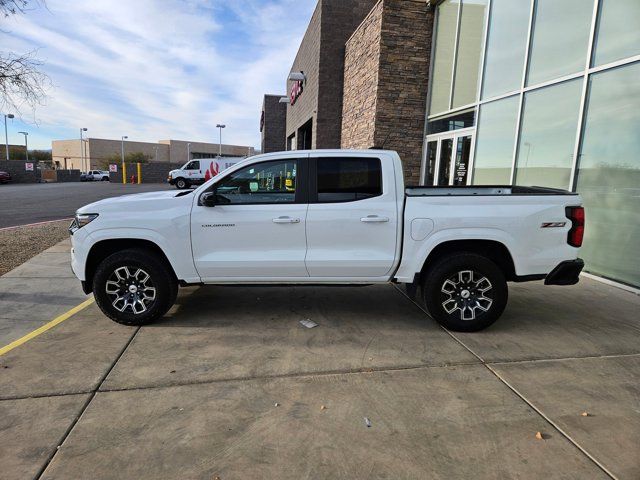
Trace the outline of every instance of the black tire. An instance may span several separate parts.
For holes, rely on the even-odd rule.
[[[182,178],[179,178],[175,180],[175,185],[177,189],[185,189],[189,187],[190,185],[188,181],[186,179]]]
[[[104,178],[103,176],[101,181],[108,181],[110,180],[108,176],[107,178],[106,175]]]
[[[142,325],[150,323],[162,317],[171,307],[174,303],[177,295],[178,286],[176,278],[168,265],[158,255],[143,249],[128,249],[113,254],[106,258],[98,265],[93,280],[93,291],[97,304],[104,314],[116,322],[125,325]],[[126,281],[119,281],[119,277],[127,277]],[[149,276],[148,280],[141,282],[145,275]],[[137,292],[144,292],[144,297]],[[152,292],[153,299],[149,300]],[[130,273],[130,278],[125,272]]]
[[[479,331],[493,324],[502,314],[506,306],[508,298],[508,290],[504,274],[496,264],[484,256],[472,253],[460,252],[440,259],[426,271],[423,280],[423,297],[425,305],[431,316],[443,326],[449,330],[465,332]]]

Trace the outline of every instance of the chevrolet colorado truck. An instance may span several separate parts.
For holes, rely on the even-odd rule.
[[[577,254],[584,234],[584,212],[579,194],[542,187],[504,186],[413,187],[404,186],[401,160],[396,152],[380,150],[318,150],[273,153],[251,157],[225,170],[194,190],[134,194],[99,201],[80,208],[70,227],[72,268],[87,293],[93,292],[98,306],[114,321],[129,325],[143,325],[165,315],[175,301],[179,286],[211,284],[312,284],[360,285],[392,282],[405,285],[410,296],[420,294],[431,316],[449,330],[478,331],[490,325],[502,314],[508,300],[507,282],[542,280],[551,285],[574,285],[584,264]]]

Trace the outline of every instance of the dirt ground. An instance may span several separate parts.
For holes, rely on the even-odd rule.
[[[8,229],[0,230],[0,275],[3,275],[30,259],[44,250],[52,246],[65,239],[69,234],[67,230],[71,220],[63,220],[39,225],[19,227],[13,227]]]

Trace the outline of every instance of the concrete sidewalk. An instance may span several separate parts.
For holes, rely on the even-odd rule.
[[[80,283],[70,269],[70,239],[66,239],[36,256],[13,270],[0,277],[0,346],[6,345],[43,325],[88,298],[82,291]]]
[[[173,479],[320,478],[370,479],[375,478],[561,478],[565,479],[640,478],[640,317],[640,297],[586,278],[573,287],[546,287],[539,283],[510,285],[510,302],[503,317],[491,329],[475,334],[447,333],[392,285],[355,288],[219,287],[181,289],[177,304],[161,322],[140,328],[126,327],[107,320],[94,304],[52,329],[0,357],[0,464],[3,478]],[[42,272],[56,279],[53,258],[38,260],[40,267],[25,266],[21,273]],[[309,317],[320,326],[306,330],[298,321]]]

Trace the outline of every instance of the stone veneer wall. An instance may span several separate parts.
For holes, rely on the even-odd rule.
[[[261,153],[266,153],[282,151],[286,150],[286,114],[287,104],[280,103],[280,99],[283,95],[264,95],[262,111],[264,116],[264,122],[261,134]]]
[[[319,0],[298,52],[291,68],[293,72],[304,71],[307,77],[304,87],[304,91],[295,104],[287,106],[286,137],[293,134],[310,119],[312,119],[312,148],[339,148],[340,144],[343,89],[345,42],[369,12],[377,0]],[[292,82],[287,81],[287,96],[290,92]]]
[[[321,42],[319,72],[320,77],[318,97],[319,101],[317,115],[316,148],[339,148],[341,143],[344,75],[345,43],[362,22],[378,0],[322,0],[323,5],[321,21]]]
[[[384,2],[380,0],[347,42],[345,52],[344,83],[341,144],[341,148],[367,148],[374,145],[379,65],[380,58],[382,18]]]
[[[433,12],[424,1],[412,0],[380,0],[347,43],[346,50],[342,138],[342,147],[347,148],[361,148],[382,147],[398,151],[403,161],[405,182],[409,184],[418,184],[420,180],[430,56],[433,27]],[[372,69],[377,75],[371,74]]]

